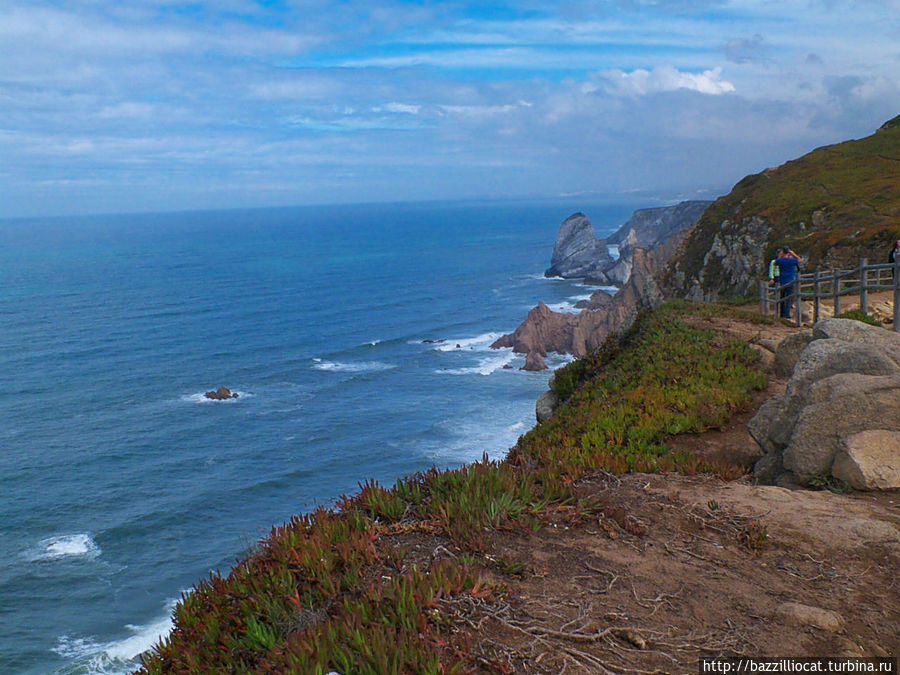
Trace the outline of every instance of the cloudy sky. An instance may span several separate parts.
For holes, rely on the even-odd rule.
[[[323,0],[56,0],[0,0],[0,217],[7,216],[378,201],[638,193],[665,199],[720,194],[743,176],[786,161],[820,145],[866,135],[900,111],[900,0],[526,0],[518,2]]]

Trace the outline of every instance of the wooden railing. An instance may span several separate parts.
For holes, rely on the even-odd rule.
[[[863,258],[856,269],[848,270],[833,270],[800,275],[789,287],[770,286],[764,281],[760,281],[759,292],[760,311],[767,315],[772,307],[778,316],[781,303],[781,290],[786,287],[793,310],[792,318],[798,327],[802,324],[802,312],[801,301],[811,301],[813,305],[812,319],[814,323],[820,319],[821,300],[832,299],[834,304],[834,316],[841,314],[841,298],[848,295],[859,296],[859,308],[868,315],[868,293],[878,291],[893,291],[893,331],[900,332],[900,259],[893,264],[870,264]]]

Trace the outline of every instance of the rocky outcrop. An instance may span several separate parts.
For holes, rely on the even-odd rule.
[[[226,400],[239,397],[238,393],[230,391],[227,387],[222,386],[214,391],[208,391],[204,394],[205,398],[212,400]]]
[[[503,336],[492,344],[493,348],[511,348],[517,353],[545,355],[550,352],[567,353],[579,357],[584,356],[598,348],[611,333],[628,328],[641,309],[656,306],[663,300],[663,295],[653,276],[671,250],[661,247],[655,251],[635,250],[633,272],[627,285],[597,309],[586,309],[577,314],[552,312],[542,301],[530,311],[525,320],[513,333]]]
[[[606,277],[602,270],[612,265],[613,260],[608,251],[605,242],[596,238],[593,227],[588,218],[582,213],[575,213],[567,218],[561,225],[551,258],[551,264],[544,274],[548,277],[587,278],[606,283]]]
[[[606,240],[606,245],[616,245],[620,248],[618,260],[610,267],[603,271],[613,284],[624,285],[630,276],[633,252],[636,248],[653,249],[670,239],[674,235],[697,221],[712,202],[706,201],[686,201],[672,206],[643,209],[637,210],[623,226]]]
[[[601,240],[595,238],[593,227],[588,218],[582,213],[573,214],[562,223],[551,259],[551,265],[544,274],[549,277],[580,278],[590,282],[622,286],[629,280],[633,263],[633,252],[637,249],[653,250],[697,221],[711,202],[703,201],[686,201],[675,205],[637,210],[623,226],[607,239]],[[618,259],[613,259],[608,251],[608,245],[616,245],[619,249]]]
[[[840,479],[858,489],[883,489],[900,486],[900,335],[864,323],[842,319],[827,319],[816,324],[810,334],[791,340],[791,344],[776,353],[776,369],[792,372],[785,393],[767,401],[748,425],[749,431],[766,453],[753,470],[759,482],[795,482],[804,485],[814,480]],[[809,340],[792,365],[789,358],[805,340]]]

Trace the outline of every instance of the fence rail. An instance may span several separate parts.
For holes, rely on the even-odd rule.
[[[798,327],[802,324],[801,301],[811,301],[813,305],[813,323],[820,319],[821,300],[833,299],[835,317],[841,313],[841,298],[848,295],[859,296],[859,308],[868,314],[868,293],[878,291],[893,291],[893,331],[900,332],[900,259],[891,264],[870,264],[862,257],[857,268],[850,270],[832,270],[799,275],[794,282],[781,286],[769,286],[764,280],[759,283],[759,300],[761,313],[768,314],[771,306],[777,316],[783,302],[791,302],[793,319]]]

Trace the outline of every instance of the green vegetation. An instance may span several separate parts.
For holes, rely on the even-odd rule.
[[[716,332],[693,327],[678,316],[676,309],[687,310],[687,303],[679,303],[641,318],[620,342],[609,341],[591,357],[573,363],[556,374],[554,385],[557,395],[567,402],[548,423],[531,430],[510,453],[510,460],[525,466],[553,467],[570,480],[597,469],[615,473],[630,471],[714,471],[723,475],[734,475],[734,467],[714,466],[687,455],[670,451],[664,443],[667,436],[722,426],[733,414],[749,405],[751,390],[764,388],[767,379],[753,367],[759,356],[743,341],[723,341]],[[710,311],[704,306],[697,306],[694,315]]]
[[[485,554],[497,530],[529,532],[559,519],[579,519],[599,508],[579,497],[577,480],[596,472],[658,471],[715,472],[726,478],[742,474],[740,467],[715,465],[665,447],[668,435],[716,427],[749,403],[751,391],[765,386],[765,377],[753,368],[758,356],[745,344],[691,325],[709,314],[739,312],[732,308],[714,308],[680,302],[641,316],[625,335],[609,341],[592,357],[574,362],[556,375],[556,390],[565,400],[552,420],[526,434],[503,462],[483,460],[455,470],[433,470],[400,479],[391,489],[366,481],[355,495],[343,497],[334,510],[320,509],[278,527],[225,578],[214,574],[183,597],[175,612],[173,633],[144,658],[142,673],[327,673],[460,673],[493,668],[503,673],[503,663],[471,662],[466,638],[440,606],[464,598],[490,598],[504,589],[485,581],[487,567],[503,574],[523,574],[522,564]],[[451,559],[411,554],[409,542],[425,542],[428,550],[444,549]],[[623,512],[608,516],[639,537],[643,529]],[[759,547],[766,533],[747,532],[747,546]]]
[[[860,309],[856,309],[840,314],[835,318],[850,319],[881,327],[883,323],[875,317],[864,312]]]

